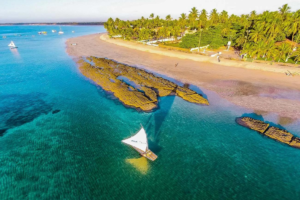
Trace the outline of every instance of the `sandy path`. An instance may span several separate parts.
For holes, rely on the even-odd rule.
[[[95,34],[70,39],[66,42],[68,54],[75,58],[88,56],[107,57],[116,61],[139,67],[142,67],[176,79],[184,83],[188,83],[196,85],[201,88],[208,89],[214,91],[224,98],[237,105],[251,109],[255,112],[262,113],[267,113],[271,112],[276,113],[283,117],[296,119],[300,119],[300,76],[292,77],[287,76],[282,73],[278,73],[281,67],[277,68],[270,65],[265,65],[272,68],[270,71],[254,70],[245,68],[254,68],[259,69],[266,64],[254,64],[260,67],[251,67],[243,62],[238,63],[239,67],[230,67],[235,64],[229,59],[227,63],[222,60],[221,65],[215,61],[206,61],[209,57],[186,54],[187,53],[174,52],[140,44],[140,45],[125,41],[103,38],[103,35]],[[191,58],[188,56],[195,56],[199,58]],[[76,46],[70,45],[77,42]],[[174,66],[178,63],[177,67]],[[270,72],[275,70],[276,72]]]

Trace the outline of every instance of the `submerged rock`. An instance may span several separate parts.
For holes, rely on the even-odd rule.
[[[4,135],[4,133],[9,129],[0,129],[0,137]]]
[[[203,97],[194,91],[187,88],[183,88],[172,82],[160,77],[158,77],[151,73],[149,73],[144,70],[118,63],[112,60],[103,58],[87,57],[88,62],[82,59],[77,63],[79,64],[81,73],[92,80],[97,84],[101,86],[104,90],[112,92],[123,104],[140,109],[144,111],[150,111],[157,107],[158,97],[167,96],[173,94],[175,94],[187,101],[195,103],[209,105],[208,100]]]
[[[55,114],[60,112],[60,110],[56,110],[52,111],[52,114]]]
[[[238,124],[248,128],[256,131],[268,137],[280,142],[284,143],[293,147],[300,148],[300,138],[297,137],[293,135],[287,131],[279,128],[270,126],[269,124],[262,121],[258,120],[248,117],[239,117],[241,118],[237,118],[236,121]]]

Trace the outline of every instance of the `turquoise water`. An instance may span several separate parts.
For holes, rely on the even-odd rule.
[[[65,53],[65,42],[66,38],[105,31],[103,27],[95,26],[63,26],[64,35],[53,34],[50,30],[59,27],[43,26],[9,26],[0,28],[0,167],[0,199],[157,199],[300,199],[300,150],[281,144],[235,124],[235,117],[253,113],[253,111],[233,106],[212,92],[200,88],[211,102],[211,106],[199,106],[173,96],[161,98],[158,110],[152,113],[139,112],[131,108],[126,108],[111,95],[92,83],[80,74],[74,61]],[[155,162],[142,160],[137,152],[120,142],[140,129],[140,123],[147,129],[150,148],[159,156]],[[299,122],[294,122],[284,127],[300,137]],[[264,119],[278,124],[278,116],[269,113]],[[19,48],[11,51],[7,46],[12,39]],[[38,31],[48,31],[48,35],[37,35]],[[5,34],[7,38],[1,38]]]

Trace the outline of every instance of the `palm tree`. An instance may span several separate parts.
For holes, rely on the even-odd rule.
[[[265,55],[266,47],[266,42],[263,40],[261,40],[257,42],[254,46],[254,50],[253,50],[256,55],[256,58],[255,59],[263,57]]]
[[[199,20],[203,21],[201,22],[206,22],[207,20],[207,12],[204,8],[201,12],[200,17],[199,15]]]
[[[278,8],[280,13],[284,18],[288,12],[289,13],[291,8],[287,5],[289,4],[284,4],[283,6]]]
[[[186,14],[184,13],[181,14],[179,19],[184,20],[188,19],[187,18]]]
[[[157,15],[154,21],[155,21],[156,28],[157,27],[161,26],[160,25],[160,17]]]
[[[169,21],[171,21],[172,20],[171,15],[168,15],[166,16],[167,26],[169,26]]]
[[[266,44],[266,48],[264,49],[264,53],[263,58],[265,58],[265,60],[272,58],[274,58],[275,54],[274,53],[276,48],[275,46],[275,42],[273,41],[271,41]]]
[[[174,37],[177,42],[177,37],[180,36],[181,32],[181,30],[179,26],[175,26],[173,30],[172,29],[172,34]]]
[[[224,9],[220,14],[220,22],[222,23],[226,23],[228,19],[228,11],[227,13]]]
[[[295,57],[294,60],[296,65],[299,61],[300,59],[300,48],[297,49],[297,50],[293,52],[292,56]]]
[[[300,13],[298,14],[299,13],[294,13],[291,17],[289,21],[292,22],[289,25],[288,27],[287,25],[289,33],[293,34],[292,35],[292,41],[294,41],[294,37],[297,32],[300,32]]]
[[[253,20],[255,20],[257,15],[255,10],[251,11],[250,15],[250,19]]]
[[[183,33],[186,27],[186,18],[187,18],[185,13],[182,13],[180,16],[179,20],[179,24],[177,25],[179,25],[181,29],[181,33]]]
[[[210,21],[211,19],[212,24],[214,24],[218,23],[219,18],[218,20],[219,16],[216,9],[213,9],[211,12],[210,17]]]
[[[281,17],[280,17],[276,14],[273,15],[273,16],[268,19],[267,18],[267,22],[265,28],[265,32],[267,33],[269,41],[270,40],[271,40],[275,38],[278,34],[282,32],[282,27],[283,29],[282,23],[283,21]]]
[[[192,24],[192,28],[194,28],[194,24],[198,16],[198,9],[197,11],[196,7],[193,7],[190,12],[189,15],[189,19]]]
[[[231,23],[226,23],[222,25],[222,28],[221,33],[224,38],[224,36],[228,36],[228,35],[231,31]]]
[[[256,43],[256,42],[265,38],[264,31],[264,27],[262,25],[258,24],[255,29],[251,31],[250,36],[250,40],[251,40]]]
[[[287,62],[289,58],[288,54],[290,50],[291,46],[291,45],[285,42],[283,42],[278,48],[278,52],[277,56],[278,60],[277,62],[281,61],[279,60],[281,59],[286,61],[284,62]]]
[[[154,17],[154,13],[151,13],[149,17],[151,19],[155,18]]]

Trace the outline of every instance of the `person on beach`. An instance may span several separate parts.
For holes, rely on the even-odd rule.
[[[219,63],[220,61],[220,52],[218,52],[217,59]]]

